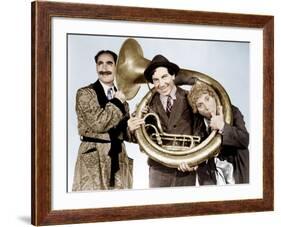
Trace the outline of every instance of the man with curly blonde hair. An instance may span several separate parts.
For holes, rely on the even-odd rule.
[[[194,114],[194,127],[193,131],[194,135],[197,135],[204,139],[208,136],[211,130],[217,130],[222,136],[222,143],[219,155],[200,164],[197,170],[199,184],[203,185],[218,184],[216,185],[229,184],[249,183],[249,153],[248,149],[249,141],[249,135],[245,126],[245,123],[242,115],[238,108],[232,105],[233,125],[227,124],[224,120],[224,116],[222,107],[218,102],[218,96],[212,87],[202,82],[197,82],[191,89],[188,95],[188,99]],[[185,171],[186,163],[182,163],[179,168],[181,171]]]

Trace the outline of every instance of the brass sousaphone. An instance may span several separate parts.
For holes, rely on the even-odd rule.
[[[164,147],[156,143],[147,132],[147,126],[143,125],[138,129],[136,131],[136,136],[138,143],[143,151],[152,159],[166,166],[173,168],[177,168],[181,162],[186,162],[191,166],[195,166],[211,157],[215,156],[219,151],[222,139],[220,134],[214,129],[207,138],[199,144],[195,145],[194,141],[199,138],[187,135],[171,135],[161,131],[162,129],[158,120],[158,124],[154,127],[160,129],[160,134],[156,139],[163,136],[180,141],[190,140],[190,147],[168,146]],[[144,72],[150,61],[144,58],[142,49],[136,40],[129,38],[123,44],[120,50],[117,65],[117,75],[116,80],[118,88],[123,92],[128,100],[132,99],[136,95],[142,84],[147,83],[144,77]],[[214,89],[218,95],[219,99],[216,103],[220,103],[223,107],[225,122],[232,125],[232,115],[230,99],[221,84],[212,78],[202,73],[196,71],[181,69],[180,70],[174,82],[178,85],[191,85],[195,83],[206,83]],[[148,105],[155,91],[152,88],[145,96],[138,105],[136,111],[136,117],[143,118],[142,109]]]

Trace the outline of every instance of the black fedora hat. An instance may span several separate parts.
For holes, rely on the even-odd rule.
[[[157,67],[165,67],[172,70],[175,74],[176,76],[180,69],[177,65],[169,61],[164,56],[160,55],[156,55],[152,60],[144,72],[144,75],[147,81],[150,81],[148,82],[152,83],[152,75],[154,71]]]

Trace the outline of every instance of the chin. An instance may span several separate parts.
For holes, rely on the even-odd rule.
[[[159,90],[155,90],[161,95],[166,95],[161,91]]]
[[[114,79],[113,81],[111,78],[102,78],[102,82],[107,83],[113,83]]]
[[[159,93],[165,96],[169,95],[171,92],[171,90],[167,90],[169,91],[165,91],[163,92],[162,90],[162,93]]]

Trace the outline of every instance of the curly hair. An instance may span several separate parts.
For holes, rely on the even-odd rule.
[[[187,98],[190,105],[192,107],[193,113],[197,113],[198,111],[196,104],[197,100],[204,94],[208,94],[210,96],[215,98],[217,106],[218,106],[217,99],[218,101],[218,96],[214,89],[209,85],[205,84],[207,83],[200,82],[196,82],[198,83],[194,84],[188,94]]]

